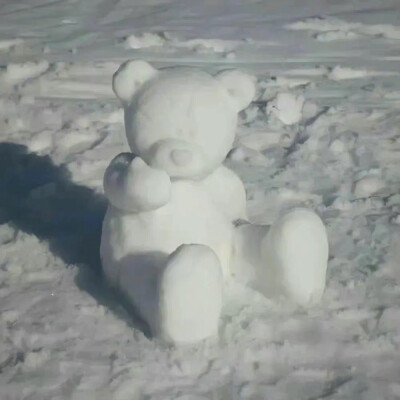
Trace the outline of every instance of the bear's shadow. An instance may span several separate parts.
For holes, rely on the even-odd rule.
[[[29,152],[26,146],[13,143],[0,143],[0,224],[8,223],[16,229],[36,236],[41,240],[48,241],[51,252],[62,259],[68,265],[76,265],[80,268],[76,278],[76,283],[80,289],[88,292],[98,303],[107,307],[120,317],[125,319],[131,326],[142,331],[146,336],[150,336],[148,327],[137,315],[126,300],[106,285],[102,278],[99,252],[103,217],[107,207],[107,201],[104,196],[87,187],[72,182],[67,168],[55,165],[49,156],[43,156]]]

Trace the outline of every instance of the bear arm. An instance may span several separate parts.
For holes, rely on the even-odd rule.
[[[214,202],[225,215],[233,221],[240,219],[247,220],[246,201],[246,194],[244,186],[239,177],[231,170],[225,166],[221,166],[203,181],[206,190]]]
[[[104,178],[104,190],[105,194],[112,206],[126,212],[136,213],[155,210],[165,205],[169,202],[171,193],[171,184],[170,179],[166,172],[148,166],[140,157],[136,157],[130,153],[121,153],[112,160],[105,173]]]

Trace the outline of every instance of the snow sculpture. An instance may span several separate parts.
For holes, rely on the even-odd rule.
[[[145,61],[128,61],[122,65],[113,77],[113,90],[124,106],[126,135],[132,153],[123,153],[114,158],[105,172],[104,189],[110,205],[104,220],[101,244],[101,254],[104,273],[107,281],[122,292],[149,325],[154,335],[175,343],[192,343],[216,334],[221,310],[224,281],[237,273],[268,296],[272,289],[303,306],[320,299],[324,288],[328,251],[325,229],[318,216],[309,210],[297,209],[284,215],[271,227],[246,223],[246,198],[243,184],[236,175],[222,164],[234,141],[238,112],[249,105],[255,93],[255,86],[251,76],[236,70],[224,71],[213,76],[195,69],[181,68],[155,69]]]

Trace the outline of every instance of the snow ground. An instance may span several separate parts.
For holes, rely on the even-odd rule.
[[[400,6],[397,0],[336,2],[304,0],[300,8],[295,0],[271,1],[220,1],[42,0],[3,1],[0,7],[0,136],[0,388],[2,400],[91,399],[137,400],[338,399],[400,399],[400,78]],[[105,202],[101,193],[102,175],[111,158],[125,148],[121,110],[111,91],[111,76],[122,60],[134,57],[152,61],[157,65],[198,65],[210,71],[236,65],[254,72],[258,79],[258,99],[241,116],[236,147],[227,163],[243,177],[248,193],[251,220],[268,224],[283,210],[294,205],[306,205],[318,211],[327,226],[331,251],[326,292],[321,305],[309,310],[297,309],[283,302],[268,300],[234,282],[229,288],[218,340],[187,348],[169,348],[144,336],[144,327],[124,310],[115,295],[106,289],[99,276],[98,247]],[[289,125],[275,95],[288,92],[304,102],[299,121]]]

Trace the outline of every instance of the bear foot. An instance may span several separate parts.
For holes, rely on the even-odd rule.
[[[160,335],[162,339],[178,344],[193,343],[217,334],[222,304],[222,272],[220,262],[213,250],[203,245],[192,244],[179,246],[170,256],[160,279],[159,288]]]
[[[305,306],[319,301],[325,288],[326,272],[328,256],[328,244],[326,231],[323,222],[314,212],[306,209],[294,209],[283,216],[272,225],[262,244],[261,253],[265,263],[270,272],[275,294],[282,294],[298,304]]]

